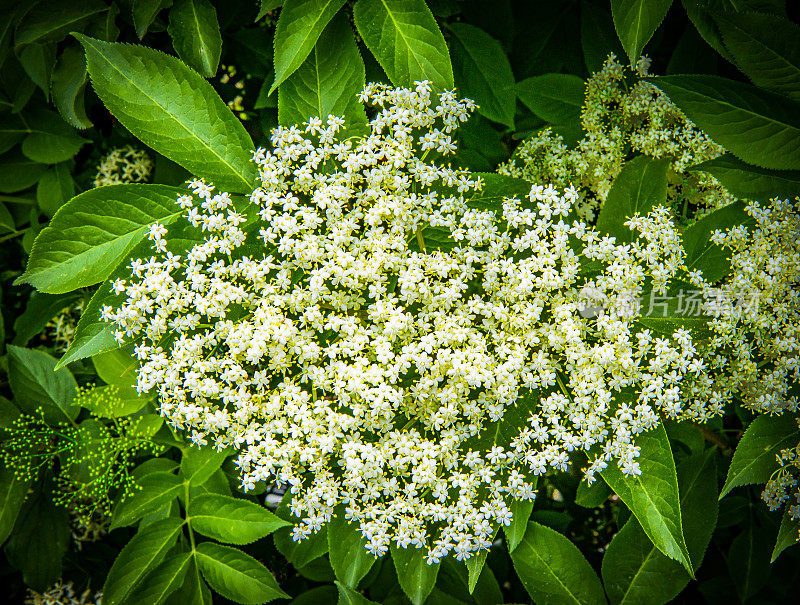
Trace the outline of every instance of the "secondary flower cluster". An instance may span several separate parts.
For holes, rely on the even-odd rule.
[[[101,605],[102,601],[102,593],[98,592],[94,593],[88,588],[79,594],[76,590],[72,582],[58,582],[41,594],[29,588],[24,604],[27,605]]]
[[[764,204],[750,202],[745,209],[752,221],[712,234],[712,241],[730,253],[730,274],[720,284],[711,284],[696,272],[690,275],[693,283],[702,289],[710,304],[707,311],[713,318],[709,324],[713,335],[709,342],[706,355],[720,385],[738,397],[747,406],[755,412],[774,414],[786,411],[796,412],[800,406],[796,386],[800,381],[800,231],[800,198],[793,201],[774,199]]]
[[[581,216],[590,220],[606,199],[613,183],[630,154],[640,153],[655,157],[672,157],[668,198],[674,206],[686,204],[703,211],[729,205],[735,199],[708,173],[686,171],[689,166],[717,157],[725,151],[699,129],[656,87],[640,78],[648,75],[649,59],[642,57],[638,62],[634,73],[618,62],[612,52],[601,70],[587,81],[585,102],[582,111],[582,124],[586,134],[572,150],[565,145],[562,137],[546,129],[525,140],[517,149],[513,158],[499,168],[499,172],[538,183],[546,182],[562,186],[573,184],[582,192],[578,210]]]
[[[724,403],[702,377],[705,367],[687,330],[658,335],[641,328],[632,300],[651,287],[662,292],[681,269],[684,252],[666,209],[627,221],[638,239],[622,245],[570,215],[578,192],[535,185],[523,200],[492,193],[481,178],[441,161],[455,150],[452,133],[473,105],[446,92],[434,98],[424,81],[411,90],[369,84],[360,98],[377,108],[368,134],[344,139],[339,134],[344,121],[334,117],[272,132],[273,149],[254,152],[262,181],[244,208],[202,181],[191,182],[191,194],[177,199],[201,241],[186,249],[159,224],[150,229],[154,256],[131,262],[131,278],[113,283],[121,304],[102,309],[105,320],[117,323],[117,340],[135,339],[140,392],[156,389],[161,413],[198,443],[238,447],[243,487],[274,481],[289,486],[292,512],[302,519],[293,534],[299,540],[322,528],[340,503],[360,527],[371,553],[382,555],[391,544],[427,548],[430,563],[452,552],[460,559],[490,545],[495,525],[511,523],[509,500],[534,498],[531,478],[550,469],[566,469],[572,452],[592,451],[587,477],[615,462],[628,474],[639,473],[634,436],[658,424],[660,417],[704,419],[720,413]],[[599,312],[586,314],[586,291]]]
[[[103,158],[98,167],[98,171],[94,180],[94,186],[98,187],[108,185],[147,182],[153,169],[153,162],[146,152],[128,145],[123,147],[113,149],[108,155]]]
[[[789,502],[786,513],[789,518],[794,521],[800,521],[800,488],[798,488],[798,476],[800,472],[800,442],[796,446],[784,449],[776,456],[779,467],[767,482],[762,493],[762,498],[766,503],[771,511],[775,511],[782,507],[785,503]],[[799,536],[794,536],[799,540]]]

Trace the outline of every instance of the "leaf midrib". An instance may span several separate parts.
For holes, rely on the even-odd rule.
[[[196,26],[198,39],[200,43],[200,47],[199,51],[200,55],[200,59],[209,74],[213,75],[211,62],[210,61],[211,57],[206,49],[211,47],[206,41],[202,31],[200,25],[197,9],[195,2],[190,2],[193,18],[194,16],[193,24]]]
[[[637,476],[636,479],[645,495],[647,500],[654,510],[658,511],[658,515],[661,520],[662,524],[666,529],[671,541],[677,546],[679,552],[691,568],[691,562],[688,556],[688,549],[685,544],[681,545],[675,538],[675,537],[669,529],[667,525],[665,517],[650,495],[649,491],[645,489],[640,479]],[[682,535],[682,522],[681,524],[681,537]],[[640,519],[636,517],[638,521]]]
[[[93,44],[94,41],[88,37],[84,37],[93,48],[98,55],[115,71],[121,75],[126,81],[166,114],[181,128],[200,144],[203,148],[207,150],[223,164],[228,167],[236,178],[242,181],[247,188],[253,187],[234,167],[234,166],[209,145],[193,131],[188,128],[171,112],[162,104],[140,87],[121,70],[117,69],[113,63]]]
[[[392,21],[395,30],[402,40],[408,50],[409,57],[413,58],[418,67],[421,72],[425,72],[422,63],[417,59],[417,55],[414,53],[411,45],[408,40],[409,40],[404,34],[393,14],[386,2],[386,0],[379,0],[385,9],[387,14]]]
[[[531,547],[530,550],[539,561],[543,564],[550,574],[573,600],[579,605],[581,605],[581,601],[561,579],[550,564],[536,550]]]
[[[620,605],[626,602],[629,593],[635,584],[637,578],[644,569],[647,563],[655,552],[661,552],[653,545],[637,570],[630,582],[620,602]],[[679,499],[679,505],[681,507],[698,482],[703,470],[705,467],[705,460],[700,467],[700,471],[695,473],[690,484]]]
[[[764,121],[771,122],[790,129],[800,132],[800,125],[793,124],[785,122],[781,119],[770,116],[766,116],[750,109],[735,105],[723,98],[717,98],[700,91],[677,84],[668,82],[668,83],[682,90],[699,96],[703,98],[720,104],[735,111],[741,112]],[[653,83],[658,86],[657,79]]]
[[[73,24],[92,17],[95,15],[108,11],[108,7],[104,7],[101,9],[92,11],[66,21],[32,38],[21,43],[17,43],[15,39],[15,49],[18,49],[22,46],[35,43],[60,29],[68,28]],[[11,22],[11,19],[9,19],[9,26]]]
[[[63,260],[59,261],[55,261],[34,271],[30,272],[26,271],[24,275],[25,281],[20,283],[30,283],[30,279],[56,272],[80,260],[80,257],[89,255],[100,248],[106,248],[127,238],[135,239],[135,234],[139,231],[143,235],[146,228],[158,222],[171,222],[184,212],[180,210],[160,218],[155,219],[147,223],[141,224],[135,229],[119,235],[117,235],[100,244],[95,245]],[[48,246],[52,246],[54,242],[48,242]],[[45,230],[53,229],[53,227],[49,226]]]
[[[297,47],[301,48],[309,39],[319,23],[334,0],[326,0],[325,4],[322,6],[313,22],[305,29],[308,33]],[[294,72],[286,73],[289,67],[283,67],[280,74],[276,71],[275,79],[269,91],[268,96],[272,94],[278,86],[286,80]],[[300,53],[295,52],[285,64],[290,67]],[[306,57],[313,51],[316,46],[316,42],[314,46],[306,55]],[[300,61],[297,67],[294,71],[299,68],[303,61]],[[275,39],[277,42],[277,30]]]
[[[760,46],[774,57],[780,60],[785,66],[790,68],[800,74],[800,65],[797,65],[788,58],[783,55],[776,49],[769,45],[767,40],[762,40],[753,35],[749,32],[741,27],[735,22],[723,18],[724,21],[732,28],[739,31],[741,35],[746,37]]]

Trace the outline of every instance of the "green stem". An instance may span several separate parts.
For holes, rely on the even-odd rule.
[[[560,389],[570,402],[572,401],[570,394],[565,384],[559,374],[556,370],[556,379]]]
[[[422,233],[422,231],[419,227],[416,232],[416,237],[421,250],[424,254],[426,251],[425,242]]]
[[[21,235],[24,234],[24,231],[14,231],[4,236],[0,237],[0,242],[3,242],[12,239]]]
[[[196,548],[196,543],[191,524],[191,517],[187,514],[186,518],[186,522],[191,546],[191,550],[194,555]],[[185,502],[186,510],[188,511],[190,495],[189,492],[189,483],[184,481],[185,495]]]
[[[36,205],[36,201],[32,199],[19,197],[16,196],[0,195],[0,201],[1,201],[26,205]]]

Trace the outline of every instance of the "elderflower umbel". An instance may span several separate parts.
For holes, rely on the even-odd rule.
[[[153,162],[146,152],[128,145],[112,150],[100,163],[94,181],[94,187],[118,184],[147,182],[153,169]]]
[[[648,75],[649,59],[641,57],[634,72],[620,64],[612,52],[602,68],[587,81],[585,102],[582,111],[582,126],[586,133],[573,149],[567,148],[562,137],[547,129],[543,129],[522,143],[511,160],[499,168],[500,173],[523,178],[535,183],[548,182],[564,187],[573,183],[582,193],[576,208],[581,217],[591,220],[607,197],[615,178],[620,172],[629,154],[642,153],[656,158],[670,157],[668,200],[676,206],[690,205],[701,213],[733,203],[734,199],[709,173],[686,170],[689,166],[718,157],[725,151],[701,131],[656,87],[640,78]]]
[[[766,204],[751,202],[744,209],[753,221],[712,234],[712,241],[730,252],[731,272],[721,283],[711,284],[698,271],[690,275],[693,283],[703,290],[708,312],[713,318],[709,324],[713,334],[706,355],[719,383],[755,412],[774,414],[786,411],[796,412],[800,406],[797,389],[800,378],[800,238],[800,198],[793,201],[774,199]]]
[[[710,386],[683,380],[702,371],[694,343],[686,330],[660,336],[638,327],[639,310],[629,303],[649,286],[661,291],[683,266],[682,250],[668,211],[662,208],[627,222],[638,238],[622,245],[569,215],[578,192],[536,185],[525,199],[506,198],[488,205],[473,196],[484,187],[480,178],[441,161],[454,151],[453,131],[473,106],[448,91],[435,98],[423,81],[412,90],[369,84],[360,97],[377,108],[368,135],[340,138],[343,120],[335,117],[272,131],[273,149],[254,152],[262,182],[244,206],[198,179],[178,201],[199,242],[186,248],[160,224],[150,228],[153,256],[131,262],[131,277],[112,284],[120,305],[103,308],[104,319],[117,323],[116,339],[136,341],[139,391],[156,390],[161,413],[176,427],[187,430],[195,444],[238,447],[242,484],[247,490],[266,480],[288,486],[291,511],[302,520],[293,531],[297,541],[319,530],[342,504],[346,517],[358,523],[369,551],[382,556],[390,546],[427,548],[430,563],[452,552],[460,560],[491,544],[494,526],[511,522],[510,501],[534,498],[532,479],[550,469],[566,469],[572,452],[592,452],[587,477],[615,462],[626,474],[639,474],[634,436],[657,425],[660,416],[704,419],[719,413]],[[591,291],[601,311],[586,317],[583,291]]]

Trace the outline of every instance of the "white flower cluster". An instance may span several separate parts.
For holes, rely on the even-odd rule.
[[[147,182],[153,169],[153,162],[146,152],[128,145],[113,150],[106,156],[102,160],[98,166],[98,170],[93,183],[94,187],[98,187],[108,185]]]
[[[334,117],[272,132],[273,149],[255,152],[262,182],[245,209],[200,180],[191,183],[192,194],[177,199],[203,240],[186,250],[173,249],[165,227],[156,224],[149,230],[155,255],[131,262],[132,279],[114,282],[121,306],[103,308],[104,319],[117,323],[117,338],[137,340],[139,391],[157,390],[161,413],[198,443],[238,447],[243,487],[270,480],[289,486],[292,512],[302,519],[293,534],[299,540],[320,529],[342,503],[347,517],[358,522],[370,552],[382,556],[391,544],[428,548],[429,563],[453,552],[460,560],[491,544],[494,526],[511,522],[509,499],[533,499],[532,478],[551,469],[566,469],[572,452],[592,452],[587,477],[615,461],[628,474],[639,473],[634,436],[658,424],[660,417],[705,419],[721,412],[721,404],[701,377],[705,369],[687,330],[659,336],[637,326],[638,311],[628,303],[650,286],[662,291],[683,265],[682,248],[668,212],[662,208],[627,222],[639,238],[623,246],[569,215],[578,193],[535,185],[526,200],[474,194],[484,188],[480,178],[441,161],[456,149],[451,134],[473,106],[448,91],[434,98],[424,81],[412,90],[369,84],[360,98],[377,108],[368,134],[341,140],[342,120]],[[581,292],[589,290],[602,310],[587,318]]]
[[[721,387],[738,396],[744,404],[755,412],[774,414],[785,411],[796,412],[800,407],[796,385],[800,382],[800,237],[800,198],[793,201],[774,199],[767,204],[752,202],[746,206],[746,211],[753,220],[751,225],[744,224],[713,234],[712,241],[730,252],[731,272],[720,284],[710,284],[697,272],[690,274],[693,283],[702,289],[708,304],[707,313],[713,317],[709,324],[713,334],[706,355]]]
[[[582,111],[582,124],[586,134],[572,150],[565,145],[562,137],[545,128],[522,143],[511,160],[499,168],[499,172],[534,182],[549,182],[560,186],[575,185],[582,194],[576,209],[583,218],[591,220],[607,197],[613,183],[631,153],[642,153],[656,158],[671,157],[668,198],[674,206],[681,207],[685,204],[700,214],[732,203],[735,199],[708,173],[686,171],[689,166],[720,156],[725,151],[698,128],[656,87],[640,78],[648,75],[649,59],[641,57],[634,72],[618,62],[613,52],[600,70],[587,81],[585,102]]]

